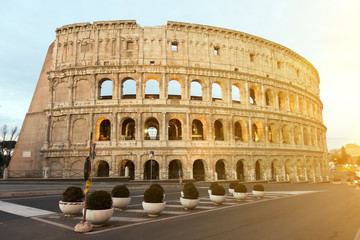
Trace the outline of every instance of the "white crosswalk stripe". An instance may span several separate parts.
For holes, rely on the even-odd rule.
[[[27,217],[43,216],[44,215],[54,214],[55,213],[50,211],[34,208],[30,207],[16,204],[2,201],[0,201],[0,210],[5,212],[20,216]]]

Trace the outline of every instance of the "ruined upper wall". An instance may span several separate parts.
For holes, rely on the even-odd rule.
[[[319,74],[312,64],[298,54],[283,46],[256,36],[237,31],[221,28],[202,25],[177,22],[168,22],[165,26],[147,27],[140,27],[135,20],[125,20],[123,21],[104,21],[91,23],[83,23],[67,25],[57,29],[52,68],[54,71],[68,68],[98,66],[139,66],[143,65],[174,66],[190,68],[208,68],[221,71],[236,71],[275,79],[296,85],[319,96]]]

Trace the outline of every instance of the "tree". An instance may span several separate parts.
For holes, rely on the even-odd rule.
[[[347,154],[344,146],[342,146],[340,153],[336,161],[337,164],[344,164],[348,163],[349,158],[349,154]]]
[[[18,136],[17,134],[16,136],[17,130],[17,126],[13,127],[10,132],[10,134],[8,140],[6,140],[6,138],[8,134],[8,129],[7,125],[3,125],[2,129],[1,130],[2,139],[0,143],[0,167],[1,169],[7,166],[9,163],[11,159],[12,154],[16,144],[16,139]]]

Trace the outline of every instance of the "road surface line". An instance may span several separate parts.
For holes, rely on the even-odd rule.
[[[37,217],[31,217],[31,219],[32,219],[43,222],[49,224],[59,227],[74,231],[74,227],[76,226],[72,227],[66,225],[51,221],[47,220]]]
[[[24,217],[32,217],[45,215],[54,214],[55,212],[39,209],[21,205],[16,204],[2,201],[0,201],[0,211],[2,211],[16,215]]]

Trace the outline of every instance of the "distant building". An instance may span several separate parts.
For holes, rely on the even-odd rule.
[[[82,177],[83,165],[89,149],[89,136],[92,131],[96,145],[95,176],[114,177],[127,175],[134,179],[177,179],[181,175],[184,179],[207,180],[237,179],[248,181],[262,180],[277,181],[321,181],[329,176],[326,141],[326,128],[323,123],[322,115],[323,105],[319,97],[319,75],[313,65],[296,53],[285,47],[262,38],[233,30],[201,25],[169,21],[165,26],[141,27],[134,21],[107,21],[103,22],[72,24],[56,29],[56,38],[49,48],[30,107],[26,116],[10,166],[10,177],[43,177],[43,169],[50,168],[50,177]],[[149,155],[150,149],[155,153],[151,163]],[[18,170],[16,176],[12,172]]]

